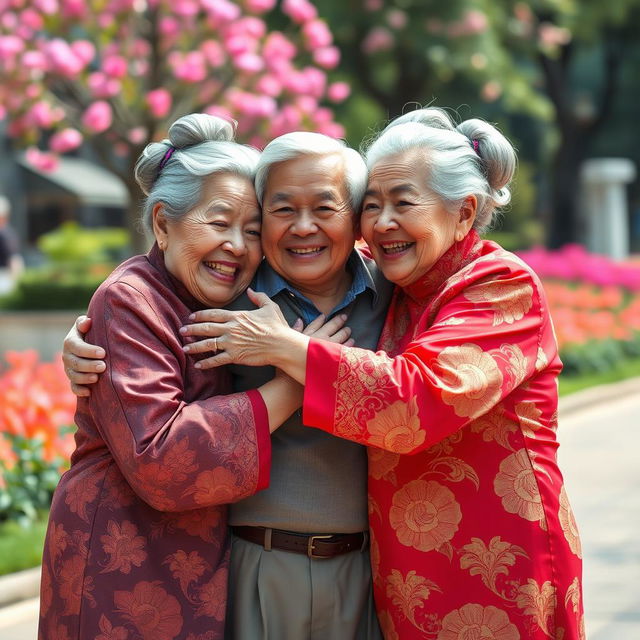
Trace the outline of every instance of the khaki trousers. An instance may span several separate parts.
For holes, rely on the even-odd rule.
[[[233,536],[231,557],[226,640],[381,640],[382,636],[377,621],[373,599],[369,553],[356,551],[328,559],[312,559],[300,554],[276,550],[266,551],[260,546]]]

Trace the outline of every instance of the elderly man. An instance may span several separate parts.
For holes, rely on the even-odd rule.
[[[272,468],[269,488],[231,506],[230,519],[234,535],[230,578],[228,636],[241,640],[275,637],[279,640],[381,638],[373,606],[368,549],[366,454],[364,448],[315,429],[303,429],[299,411],[272,435]],[[355,345],[375,350],[392,288],[379,274],[374,263],[354,250],[360,201],[367,184],[366,168],[359,154],[340,142],[319,134],[299,132],[278,137],[264,149],[258,168],[255,188],[263,208],[262,241],[265,256],[252,287],[267,294],[278,304],[290,325],[300,318],[308,325],[322,313],[326,318],[346,314]],[[100,371],[98,363],[74,357],[96,357],[74,329],[65,342],[65,358],[68,368],[88,372]],[[237,391],[254,388],[273,376],[272,368],[232,367]],[[231,309],[254,308],[245,294],[232,303]],[[84,384],[92,380],[71,370],[71,381]]]

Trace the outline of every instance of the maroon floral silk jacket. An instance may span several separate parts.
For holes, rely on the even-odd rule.
[[[155,246],[147,256],[137,256],[120,265],[95,293],[88,311],[94,322],[87,340],[105,347],[107,370],[93,387],[91,397],[78,399],[76,449],[54,496],[43,556],[39,640],[211,640],[223,637],[226,604],[229,549],[226,505],[267,487],[271,454],[267,411],[259,391],[230,394],[230,381],[226,371],[200,371],[193,366],[197,359],[182,352],[183,339],[178,332],[191,312],[201,307],[165,269],[162,254]]]

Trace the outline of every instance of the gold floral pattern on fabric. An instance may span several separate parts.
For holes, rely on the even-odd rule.
[[[368,511],[368,515],[370,521],[374,515],[381,519],[382,519],[382,514],[379,506],[376,500],[370,495],[368,497],[368,505],[367,503]]]
[[[371,529],[369,533],[370,539],[370,561],[372,570],[373,582],[375,583],[381,581],[380,568],[380,549],[379,544],[377,538]]]
[[[519,608],[522,609],[524,614],[532,617],[533,621],[543,632],[553,638],[555,631],[551,626],[553,622],[553,618],[557,603],[556,590],[549,580],[540,585],[533,579],[529,578],[526,584],[519,587],[516,603]]]
[[[542,426],[541,420],[540,420],[542,413],[536,406],[534,402],[530,401],[516,403],[515,409],[523,434],[527,437],[532,438],[536,438],[536,433]]]
[[[515,450],[509,441],[509,436],[517,430],[515,423],[506,416],[504,410],[504,406],[500,404],[493,409],[470,424],[471,431],[475,433],[481,433],[484,442],[489,442],[494,441],[503,447],[511,451]]]
[[[553,412],[549,421],[549,427],[553,430],[554,434],[557,430],[558,424],[558,412],[557,410]]]
[[[442,326],[455,326],[463,324],[467,321],[463,318],[460,318],[453,316],[433,325],[433,327]]]
[[[399,461],[399,454],[372,447],[368,448],[368,464],[369,472],[374,479],[384,479],[394,485],[398,484],[396,477],[393,472]]]
[[[526,357],[518,345],[511,344],[503,344],[498,351],[492,354],[496,359],[500,358],[504,360],[506,365],[505,372],[508,376],[510,388],[514,388],[522,384],[526,378],[528,373],[528,368],[529,358]]]
[[[376,613],[377,615],[381,630],[385,639],[386,640],[401,640],[396,630],[393,618],[389,612],[384,610]]]
[[[442,391],[442,400],[447,404],[453,406],[456,415],[464,417],[476,417],[483,414],[499,400],[503,378],[499,368],[495,360],[479,346],[471,343],[466,343],[460,346],[445,347],[437,357],[433,367],[440,379],[440,384]]]
[[[359,349],[343,349],[337,377],[333,386],[336,390],[336,424],[348,434],[354,435],[362,431],[358,425],[361,419],[364,423],[388,405],[385,399],[386,392],[394,388],[394,382],[390,365],[391,359],[385,355]]]
[[[177,599],[171,595],[156,582],[141,581],[135,585],[132,591],[114,591],[114,601],[117,612],[134,625],[144,640],[174,640],[182,630],[183,620],[180,605]]]
[[[500,464],[499,471],[494,480],[494,491],[502,500],[502,505],[507,512],[515,514],[529,521],[539,521],[544,529],[544,512],[537,482],[526,449],[521,449],[505,458]]]
[[[453,493],[446,487],[435,481],[416,480],[408,483],[394,494],[389,514],[390,523],[399,541],[406,546],[423,551],[437,550],[450,541],[457,530],[462,516],[460,507]]]
[[[369,433],[368,441],[371,446],[401,454],[412,452],[425,442],[426,434],[421,428],[416,398],[412,397],[408,403],[399,400],[378,412],[368,421],[366,426]]]
[[[477,473],[470,465],[459,458],[451,456],[439,456],[432,459],[427,468],[427,472],[432,474],[436,473],[446,480],[452,482],[461,482],[466,479],[470,481],[478,490],[480,481]]]
[[[560,492],[559,503],[559,511],[558,516],[562,530],[572,552],[580,558],[582,558],[582,551],[580,538],[578,529],[573,512],[564,485],[563,485]]]
[[[582,591],[580,581],[576,576],[569,586],[565,598],[565,607],[570,607],[578,621],[578,626],[579,640],[585,640],[585,633],[584,616],[582,612],[581,601],[581,595]]]
[[[537,352],[537,356],[535,365],[535,369],[538,373],[542,371],[549,365],[549,361],[545,352],[543,348],[539,347]]]
[[[521,637],[515,625],[511,623],[506,612],[493,606],[484,607],[479,604],[470,603],[445,615],[442,621],[442,628],[436,640],[520,640]]]
[[[432,581],[422,576],[418,575],[415,570],[409,571],[404,577],[398,569],[393,569],[390,575],[387,576],[386,583],[386,595],[401,611],[404,616],[416,627],[422,629],[416,618],[416,610],[424,608],[424,603],[429,597],[432,591],[442,592],[439,586]]]
[[[120,524],[113,520],[109,520],[107,527],[108,534],[100,536],[103,550],[110,558],[100,573],[105,573],[113,571],[119,571],[125,574],[130,574],[132,566],[140,567],[148,555],[145,549],[146,541],[143,536],[138,535],[138,528],[131,522],[125,520]]]
[[[400,340],[404,339],[409,330],[411,323],[411,316],[407,308],[403,313],[398,314],[397,322],[390,324],[385,324],[381,333],[378,345],[379,349],[390,355],[395,353],[398,347]]]
[[[469,544],[463,546],[464,553],[460,559],[460,565],[462,569],[469,570],[470,575],[479,575],[484,584],[494,593],[501,597],[506,595],[498,589],[497,580],[500,575],[508,576],[510,567],[514,566],[518,557],[530,558],[522,547],[501,540],[500,536],[495,536],[490,541],[488,546],[481,539],[473,537]]]
[[[477,305],[490,310],[493,314],[492,326],[498,326],[503,323],[512,324],[516,321],[521,320],[531,308],[533,303],[533,287],[527,283],[492,280],[488,282],[482,282],[468,288],[464,292],[464,297]]]

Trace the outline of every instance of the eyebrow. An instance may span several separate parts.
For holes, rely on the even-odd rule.
[[[396,186],[390,189],[389,191],[391,195],[397,195],[408,192],[413,194],[417,194],[418,192],[414,186],[408,183],[404,183]],[[379,195],[379,191],[375,189],[367,189],[365,192],[365,197],[370,196],[375,196]]]
[[[330,200],[334,202],[339,202],[341,199],[338,193],[333,190],[324,190],[313,194],[314,197],[320,200]],[[268,204],[272,206],[280,202],[289,202],[292,198],[291,194],[284,192],[276,192],[269,200]]]

